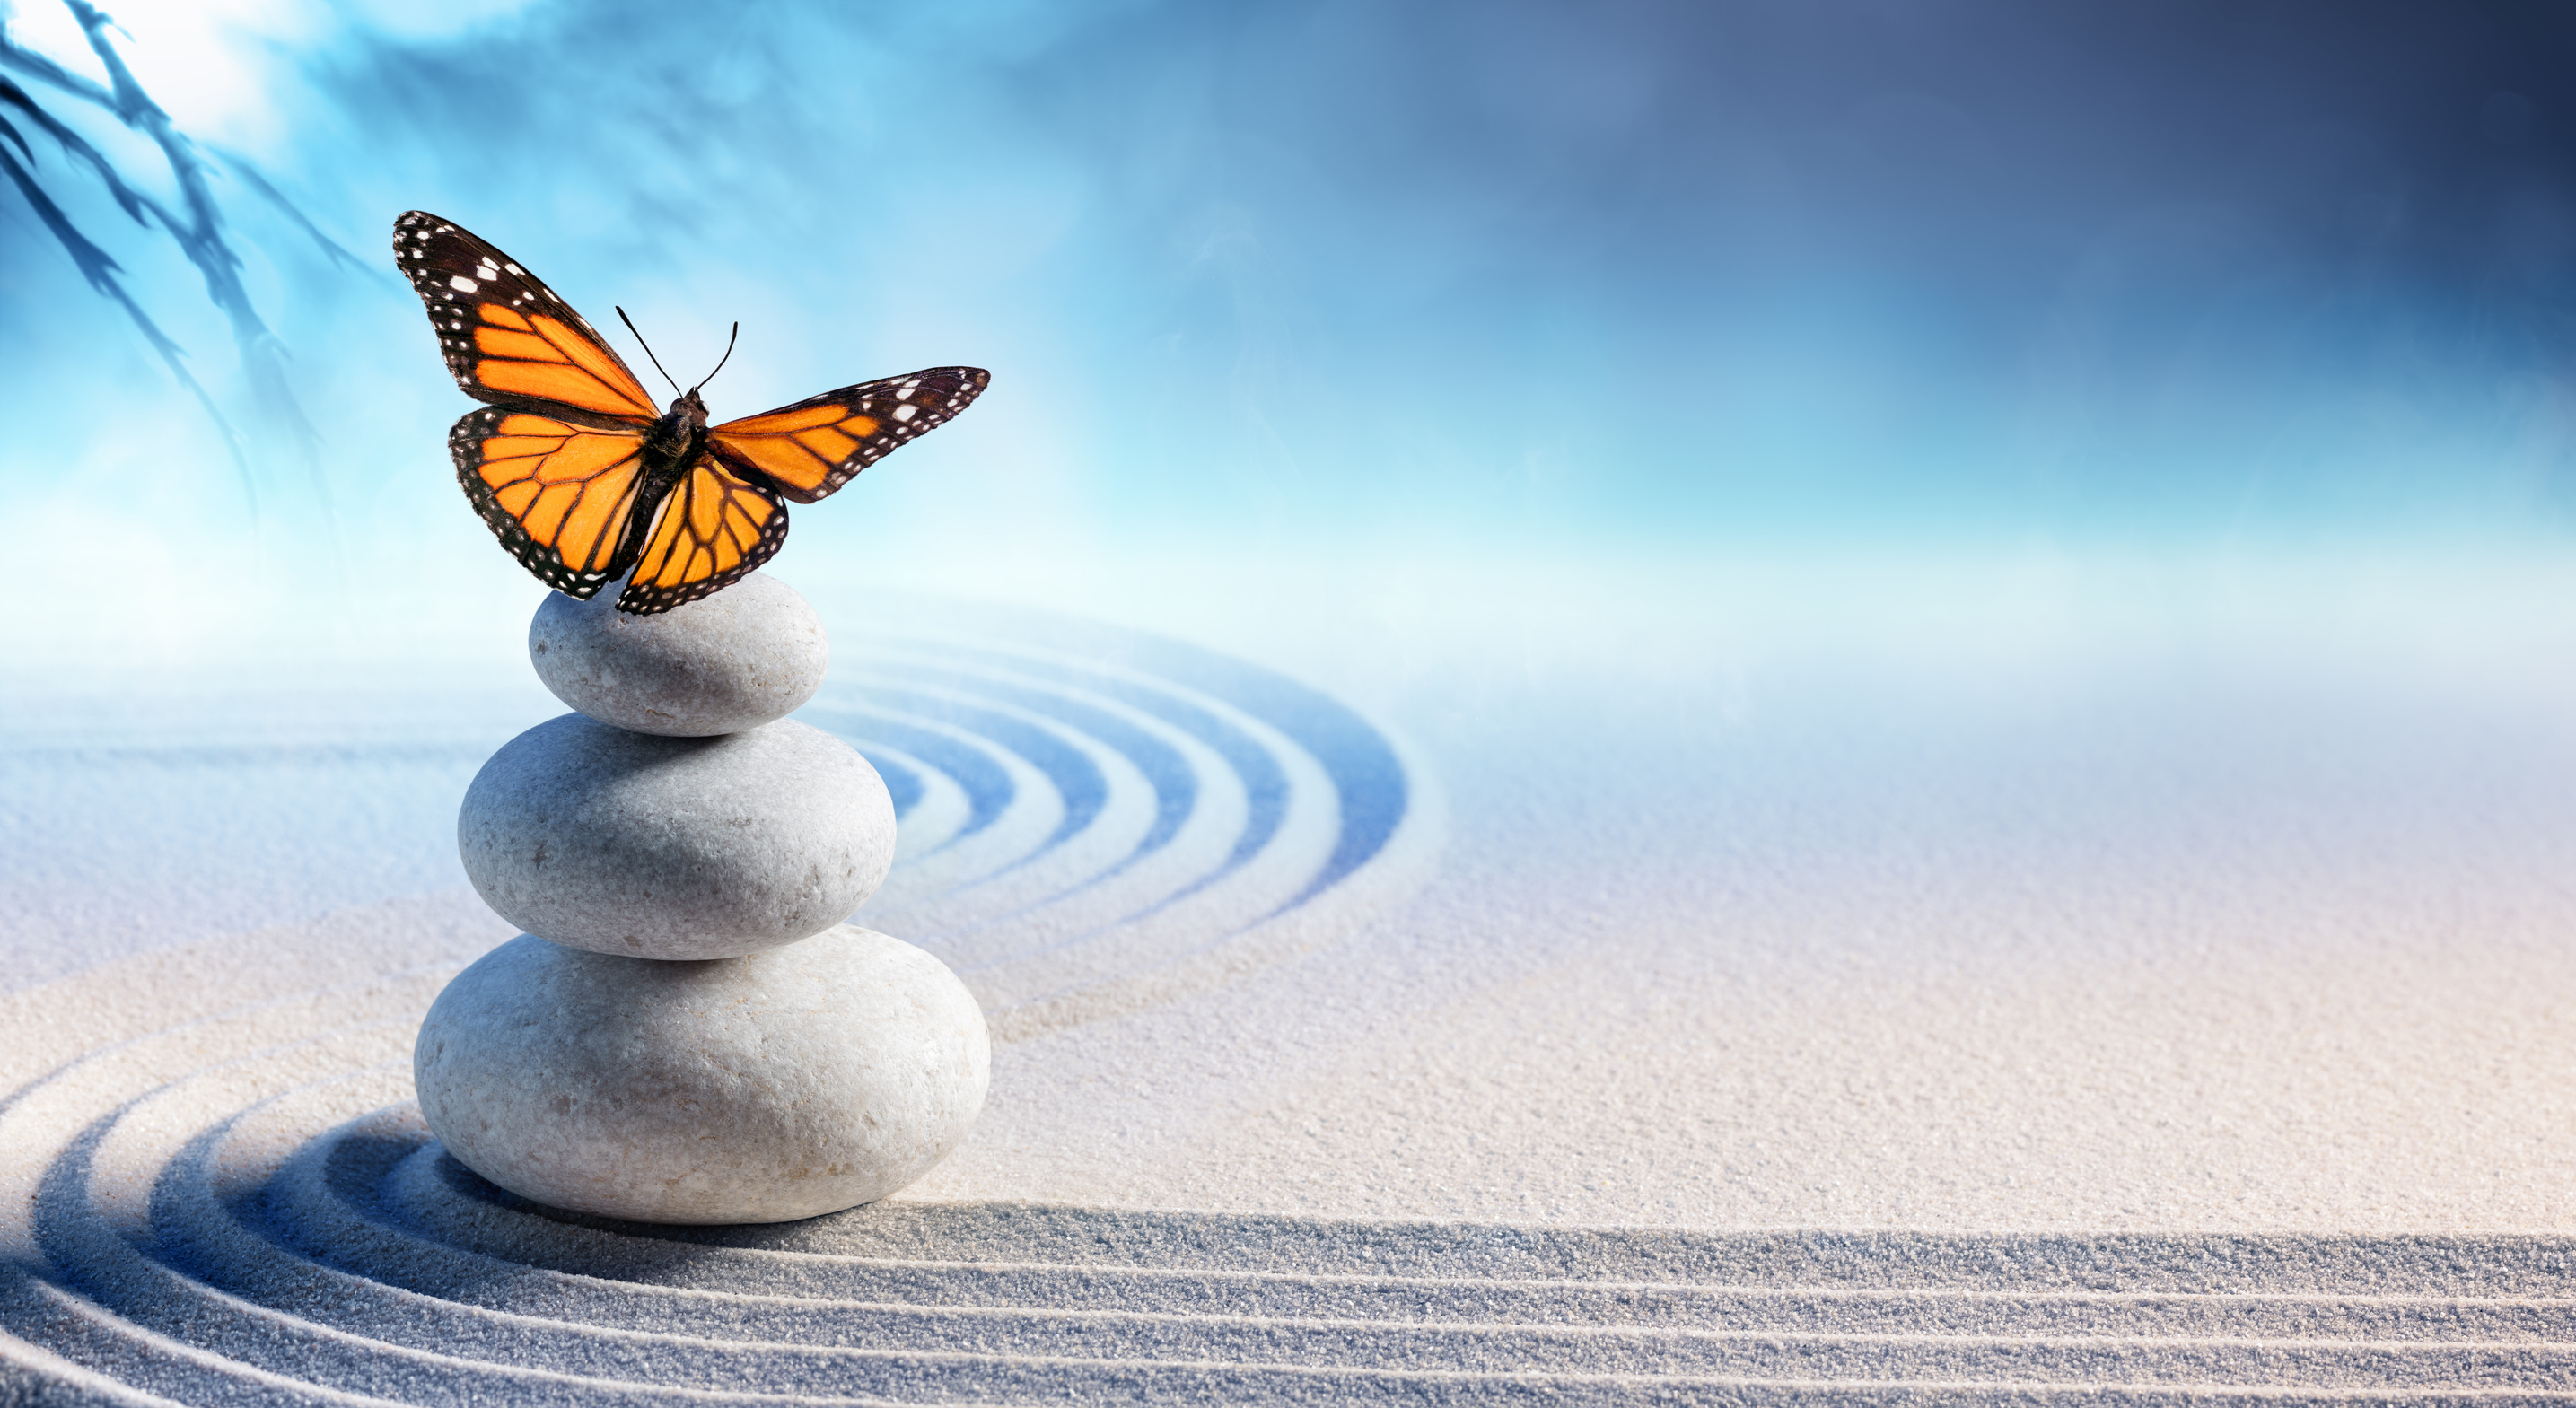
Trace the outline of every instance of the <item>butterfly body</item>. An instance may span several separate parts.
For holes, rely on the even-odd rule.
[[[677,483],[685,467],[706,450],[710,417],[705,403],[693,389],[674,400],[644,435],[639,480],[647,487],[638,495],[649,500],[654,486],[666,491]]]
[[[646,438],[647,463],[657,458],[665,460],[674,468],[705,447],[710,415],[703,400],[693,389],[675,399],[665,413],[655,421]]]
[[[644,434],[636,478],[635,499],[640,503],[662,503],[679,484],[687,468],[705,449],[710,418],[704,402],[693,389],[675,400]],[[651,526],[649,515],[633,514],[628,518],[610,561],[631,563],[639,554]]]
[[[837,389],[760,415],[714,425],[697,387],[687,389],[661,413],[616,352],[566,302],[496,248],[435,215],[413,210],[395,222],[395,260],[422,297],[452,374],[466,393],[488,404],[457,421],[449,436],[460,484],[484,521],[521,563],[554,588],[584,599],[623,579],[618,609],[646,615],[710,594],[753,570],[777,551],[787,532],[786,500],[815,503],[894,448],[955,416],[987,386],[990,374],[972,367],[941,367]]]

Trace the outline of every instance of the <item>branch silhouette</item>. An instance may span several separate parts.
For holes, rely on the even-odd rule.
[[[290,387],[285,346],[260,316],[241,278],[243,261],[231,238],[211,181],[218,169],[144,90],[107,36],[114,20],[87,0],[63,0],[108,79],[103,84],[0,37],[0,69],[101,111],[148,139],[166,161],[177,195],[177,208],[135,188],[103,153],[40,104],[25,85],[0,76],[0,167],[95,291],[120,307],[173,375],[200,403],[221,434],[256,513],[260,489],[244,439],[184,363],[186,352],[160,328],[127,287],[121,266],[74,223],[38,177],[35,150],[10,118],[15,116],[54,140],[74,166],[87,169],[124,213],[146,229],[157,226],[200,273],[209,300],[225,317],[262,421],[284,433],[305,467],[311,491],[327,515],[332,505],[321,471],[316,432]],[[219,152],[224,168],[311,238],[333,264],[364,271],[366,266],[323,233],[244,158]]]

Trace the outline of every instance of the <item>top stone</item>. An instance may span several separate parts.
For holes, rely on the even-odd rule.
[[[820,686],[828,663],[828,644],[816,612],[803,597],[773,577],[755,572],[723,591],[652,616],[617,612],[608,591],[589,601],[551,593],[532,619],[528,644],[536,674],[561,701],[595,720],[632,731],[671,737],[699,737],[741,732],[779,719],[808,701]]]

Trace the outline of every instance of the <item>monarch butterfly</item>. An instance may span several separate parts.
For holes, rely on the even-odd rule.
[[[990,374],[972,367],[939,367],[829,391],[772,411],[710,427],[698,383],[657,414],[650,395],[613,349],[558,295],[495,247],[441,217],[410,210],[394,222],[394,258],[423,300],[452,374],[465,393],[489,404],[457,421],[448,438],[461,486],[484,521],[523,565],[557,590],[582,600],[623,579],[617,610],[655,614],[721,590],[770,558],[783,543],[789,521],[782,498],[810,504],[832,493],[894,448],[957,415],[987,386]]]

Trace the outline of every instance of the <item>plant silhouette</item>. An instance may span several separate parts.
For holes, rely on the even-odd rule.
[[[121,265],[68,214],[48,183],[68,179],[41,166],[30,129],[59,147],[68,174],[87,173],[139,227],[166,236],[201,274],[208,299],[224,315],[258,411],[295,448],[320,505],[328,512],[313,427],[295,398],[288,378],[286,348],[256,310],[241,277],[243,259],[216,195],[216,182],[226,172],[318,245],[331,262],[364,274],[367,267],[325,235],[245,159],[192,142],[142,87],[108,37],[116,21],[86,0],[63,0],[107,76],[104,82],[74,72],[0,34],[0,167],[93,289],[121,309],[172,375],[196,400],[219,432],[255,514],[260,506],[258,481],[245,440],[186,362],[187,351],[165,332],[129,288]],[[104,153],[37,99],[38,90],[58,106],[66,102],[96,109],[148,139],[167,164],[177,200],[168,203],[142,190]]]

